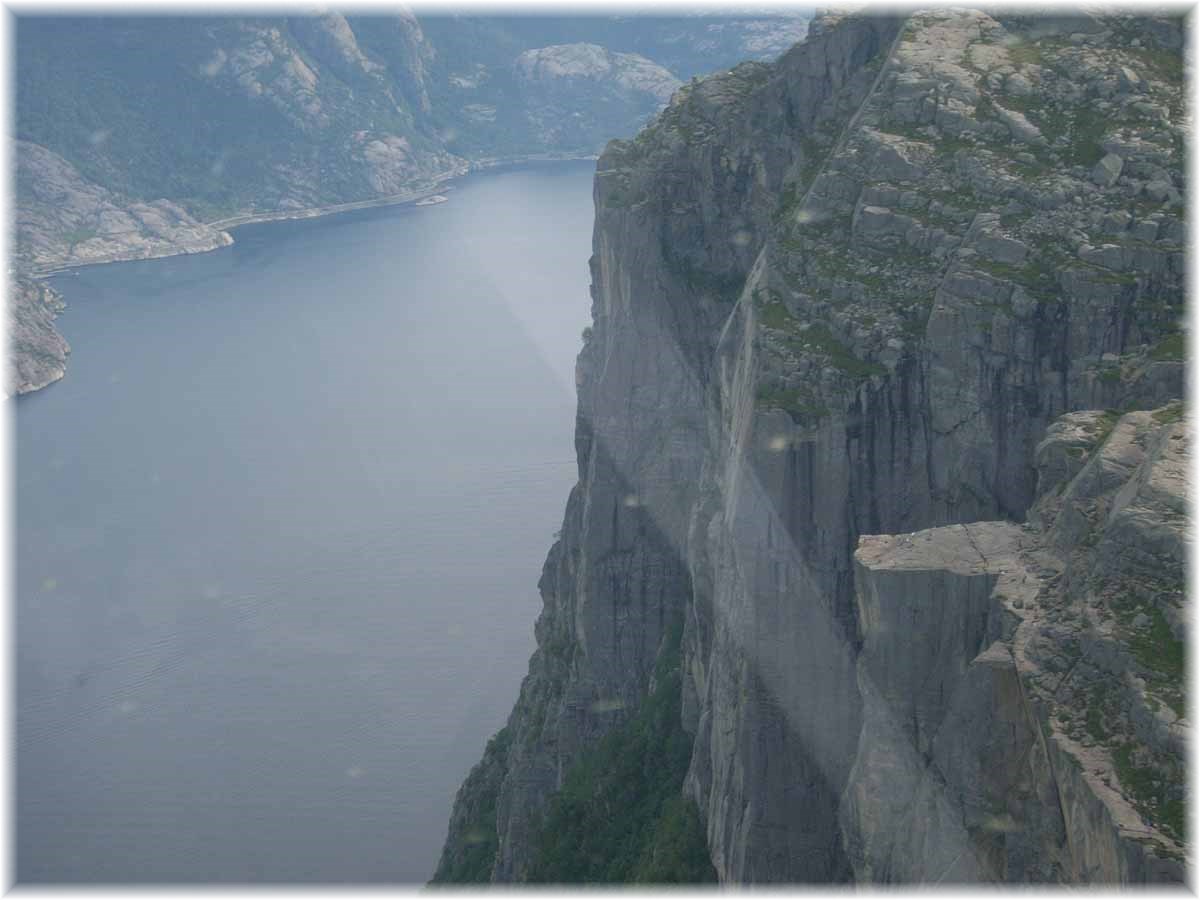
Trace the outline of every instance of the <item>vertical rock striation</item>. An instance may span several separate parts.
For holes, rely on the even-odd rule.
[[[1180,879],[1183,713],[1180,668],[1122,668],[1114,642],[1137,648],[1182,637],[1182,453],[1178,406],[1075,426],[1071,410],[1156,408],[1183,392],[1182,56],[1180,20],[1108,16],[1028,17],[951,9],[905,15],[826,15],[775,65],[751,63],[686,86],[635,141],[611,143],[597,166],[592,329],[579,358],[578,480],[542,576],[538,647],[507,727],[507,746],[488,757],[461,791],[445,853],[462,850],[468,809],[483,781],[497,794],[492,880],[522,880],[536,856],[542,810],[582,751],[629,718],[644,696],[669,622],[682,615],[682,722],[694,745],[684,791],[699,808],[713,865],[722,881],[1139,881]]]
[[[864,641],[857,668],[866,714],[842,813],[857,873],[863,878],[906,881],[1053,881],[1118,883],[1183,880],[1184,722],[1182,689],[1182,602],[1188,430],[1179,404],[1151,412],[1133,412],[1118,419],[1101,413],[1071,413],[1053,426],[1040,454],[1043,494],[1030,524],[993,522],[946,526],[902,536],[863,536],[856,554],[856,581]],[[1077,464],[1064,473],[1053,462],[1067,440]],[[1130,564],[1131,554],[1153,566]]]

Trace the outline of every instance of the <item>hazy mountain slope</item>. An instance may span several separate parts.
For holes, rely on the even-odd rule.
[[[544,104],[544,95],[529,92],[517,60],[524,54],[556,46],[586,44],[649,61],[682,81],[754,58],[773,59],[802,37],[809,17],[805,12],[773,10],[755,16],[714,13],[701,15],[555,16],[421,16],[422,28],[437,52],[431,64],[433,109],[450,149],[468,158],[540,154],[584,146],[597,153],[608,138],[630,136],[664,101],[653,92],[640,95],[626,91],[598,95],[595,81],[581,83],[583,94],[563,92]],[[564,111],[575,121],[559,133],[549,133],[543,124],[561,117]]]
[[[305,208],[387,196],[460,170],[472,159],[598,152],[608,138],[630,134],[666,101],[679,79],[648,58],[589,39],[598,50],[562,47],[592,33],[617,35],[622,31],[606,18],[520,17],[504,20],[433,17],[429,36],[421,19],[403,11],[391,16],[243,17],[18,17],[15,42],[17,139],[47,148],[77,168],[83,179],[135,201],[170,200],[203,221],[253,212]],[[528,63],[535,58],[588,57],[586,78],[553,77],[563,69]],[[703,18],[678,18],[668,39],[675,58],[680,36],[703,30]],[[690,63],[716,69],[725,58],[697,53]],[[786,19],[791,35],[804,20]],[[570,128],[547,127],[565,119]]]
[[[595,154],[611,138],[630,135],[663,105],[681,79],[651,57],[658,54],[685,76],[731,64],[747,54],[771,55],[802,34],[807,19],[800,15],[636,17],[558,16],[417,16],[402,9],[391,15],[128,17],[19,16],[15,28],[17,223],[14,265],[25,272],[83,263],[210,249],[230,239],[206,223],[413,196],[472,166],[498,160]]]
[[[426,129],[419,110],[409,108],[405,91],[419,93],[421,85],[410,64],[414,48],[392,19],[378,25],[392,25],[385,64],[364,54],[342,16],[330,13],[320,19],[186,18],[19,18],[16,33],[17,132],[20,139],[45,146],[73,163],[87,179],[141,201],[170,199],[204,220],[260,209],[296,208],[365,199],[405,181],[416,181],[452,169],[456,161]]]
[[[229,244],[229,235],[200,223],[172,201],[141,202],[86,181],[72,165],[46,148],[18,141],[16,184],[18,242],[15,263],[20,269],[67,263],[82,264],[144,258],[183,252],[201,252]]]

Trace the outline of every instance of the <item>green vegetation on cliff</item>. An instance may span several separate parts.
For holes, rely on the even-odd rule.
[[[235,21],[159,18],[102,18],[22,17],[15,30],[15,125],[18,138],[46,146],[73,163],[85,178],[138,200],[175,199],[202,217],[228,215],[255,200],[270,182],[272,161],[294,158],[293,148],[301,139],[301,133],[276,107],[228,90],[195,72],[214,53],[226,32],[237,32]]]
[[[457,829],[452,826],[450,835],[431,883],[454,884],[476,884],[489,882],[498,847],[496,804],[500,785],[506,772],[506,760],[510,739],[510,731],[506,726],[489,740],[482,761],[473,769],[459,794],[458,800],[464,813],[465,824]]]
[[[716,882],[699,814],[693,802],[680,794],[691,754],[691,739],[682,729],[680,717],[681,679],[679,661],[680,621],[667,638],[667,644],[658,661],[654,688],[632,719],[612,730],[569,771],[562,789],[549,804],[529,878],[533,882],[563,883],[600,882],[682,883]]]

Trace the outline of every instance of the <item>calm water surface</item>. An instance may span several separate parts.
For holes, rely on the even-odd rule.
[[[16,862],[19,881],[425,881],[436,864],[455,790],[511,707],[532,650],[541,564],[573,481],[574,359],[588,314],[592,163],[575,162],[464,179],[441,206],[394,208],[238,229],[234,246],[208,255],[96,267],[54,279],[70,306],[58,323],[73,347],[66,380],[16,402]]]

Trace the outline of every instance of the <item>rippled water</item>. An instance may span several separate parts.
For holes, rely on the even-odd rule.
[[[233,247],[199,256],[96,267],[54,279],[70,306],[58,323],[74,349],[65,381],[16,401],[16,862],[19,881],[414,882],[432,875],[456,788],[510,709],[532,649],[539,571],[573,479],[574,357],[589,313],[588,270],[592,216],[590,162],[523,169],[465,179],[440,206],[392,208],[239,229]]]

